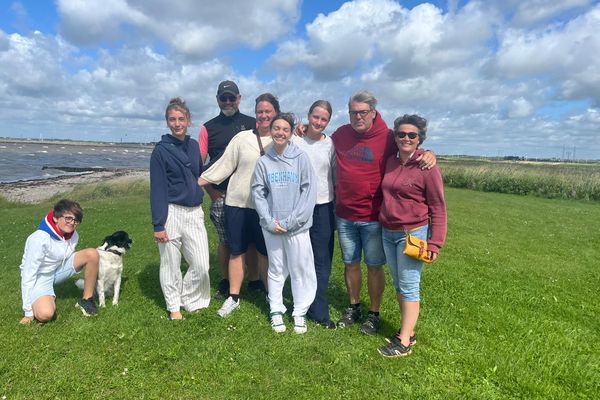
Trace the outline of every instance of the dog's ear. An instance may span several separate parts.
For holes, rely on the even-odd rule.
[[[103,244],[108,243],[110,246],[111,242],[110,244],[111,235],[107,236],[103,239],[103,240],[101,244]]]

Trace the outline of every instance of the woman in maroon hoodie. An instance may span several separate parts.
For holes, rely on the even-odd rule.
[[[385,254],[391,273],[401,311],[401,327],[397,333],[386,339],[387,345],[379,348],[379,352],[385,357],[409,356],[416,341],[414,330],[419,315],[420,305],[420,278],[423,262],[417,260],[403,254],[407,232],[421,239],[427,240],[428,257],[432,262],[436,260],[440,249],[445,241],[447,220],[441,173],[437,166],[427,170],[421,169],[417,160],[417,149],[426,138],[427,120],[417,115],[405,115],[394,120],[394,139],[399,151],[387,160],[384,177],[382,182],[383,200],[379,218],[383,228],[383,242]]]

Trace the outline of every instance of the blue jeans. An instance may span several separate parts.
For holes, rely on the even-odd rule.
[[[420,279],[423,262],[417,260],[403,254],[405,243],[405,231],[389,231],[383,227],[383,245],[386,257],[390,270],[396,292],[402,296],[403,300],[408,301],[420,301]],[[428,225],[410,231],[410,234],[421,239],[427,239],[428,235]]]
[[[342,256],[344,264],[350,264],[361,261],[361,253],[364,252],[364,259],[368,267],[378,267],[384,265],[386,260],[382,244],[382,229],[380,223],[376,221],[351,221],[338,217],[336,222],[338,231],[340,245],[342,252]]]

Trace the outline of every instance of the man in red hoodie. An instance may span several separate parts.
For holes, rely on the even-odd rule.
[[[332,135],[336,153],[336,204],[337,226],[343,261],[345,265],[345,278],[350,304],[344,311],[338,323],[338,327],[346,327],[362,320],[360,293],[362,284],[361,257],[363,252],[367,270],[367,282],[370,301],[370,307],[365,321],[361,326],[361,332],[368,335],[375,335],[380,325],[379,311],[385,283],[384,265],[386,261],[382,245],[381,226],[378,221],[382,198],[381,183],[385,168],[386,160],[397,151],[391,131],[376,109],[377,100],[369,91],[360,91],[351,96],[348,104],[349,108],[350,124],[338,128]],[[422,162],[428,169],[437,162],[432,152],[424,152]]]

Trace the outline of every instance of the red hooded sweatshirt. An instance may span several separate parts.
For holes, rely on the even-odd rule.
[[[363,134],[356,132],[350,124],[338,128],[331,136],[335,146],[336,158],[336,213],[339,217],[353,221],[377,221],[382,201],[381,183],[385,168],[385,162],[397,149],[390,130],[377,111],[371,128]]]

